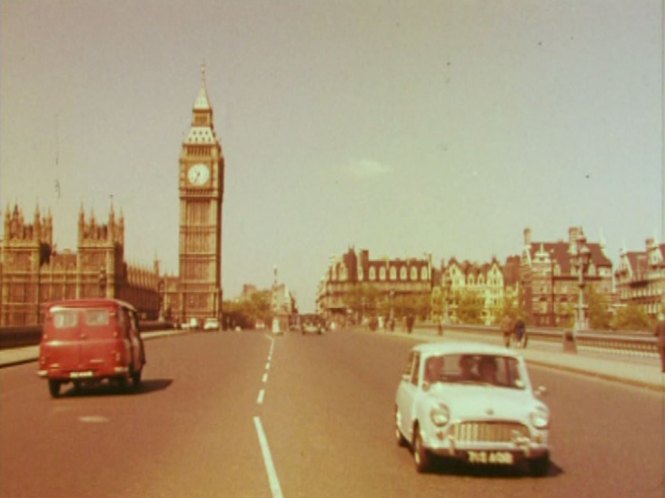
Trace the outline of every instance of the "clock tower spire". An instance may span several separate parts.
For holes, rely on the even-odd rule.
[[[179,164],[179,188],[180,210],[179,237],[179,279],[176,317],[186,324],[194,318],[200,322],[208,317],[221,318],[222,296],[221,278],[222,234],[222,208],[224,185],[224,159],[221,146],[214,128],[212,107],[207,92],[205,66],[201,67],[201,85],[193,106],[190,130],[182,143]]]

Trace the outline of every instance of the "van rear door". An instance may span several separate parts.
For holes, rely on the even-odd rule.
[[[42,347],[43,351],[48,359],[49,366],[57,366],[58,371],[67,372],[76,370],[80,361],[80,334],[81,336],[79,310],[78,308],[54,308],[50,310],[50,321],[52,322],[45,327],[45,335]]]
[[[124,338],[118,336],[115,324],[115,313],[111,313],[112,309],[108,308],[85,308],[80,310],[80,351],[78,370],[83,371],[96,371],[112,369],[114,356],[116,352],[116,344]]]

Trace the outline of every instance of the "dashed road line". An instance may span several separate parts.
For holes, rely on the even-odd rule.
[[[257,399],[257,404],[259,404],[259,405],[263,404],[265,393],[265,389],[261,389],[259,392]]]
[[[257,416],[254,417],[254,422],[261,449],[268,478],[273,498],[283,498],[281,487],[274,465],[268,443],[260,418]]]

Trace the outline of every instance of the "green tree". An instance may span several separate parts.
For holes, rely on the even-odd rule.
[[[457,308],[457,316],[460,322],[471,324],[478,324],[483,323],[482,315],[484,304],[482,296],[477,292],[469,290],[463,290],[458,292],[456,296]]]
[[[595,287],[590,285],[586,291],[586,301],[588,308],[589,328],[596,330],[606,330],[610,328],[611,322],[611,313],[609,307],[609,299],[604,295],[598,292]]]
[[[520,315],[520,311],[518,307],[518,303],[516,297],[512,295],[508,296],[504,294],[503,300],[495,305],[493,310],[493,314],[495,318],[495,324],[500,324],[503,318],[507,316],[513,321]]]
[[[432,290],[431,294],[430,303],[430,307],[432,315],[435,320],[439,320],[443,314],[443,297],[442,290],[440,286],[435,286]]]
[[[614,317],[611,324],[613,328],[620,330],[649,330],[652,326],[651,320],[646,312],[642,308],[635,304],[631,303],[623,307],[620,307]]]

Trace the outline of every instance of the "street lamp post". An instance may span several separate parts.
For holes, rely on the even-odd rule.
[[[586,285],[586,273],[590,264],[591,258],[591,253],[586,243],[586,238],[581,235],[577,239],[573,254],[573,262],[577,270],[578,276],[578,294],[577,315],[574,328],[575,333],[587,328],[585,312],[584,295],[584,289]]]
[[[554,250],[550,250],[550,301],[551,307],[550,322],[550,326],[554,327],[556,324],[555,296],[554,287]]]
[[[389,329],[394,332],[394,321],[395,317],[394,308],[394,302],[395,292],[394,290],[390,290],[390,318]]]
[[[449,274],[446,272],[444,276],[444,285],[445,291],[444,302],[445,306],[444,313],[444,323],[448,324],[450,321],[450,308],[452,300],[450,295],[452,283]]]

